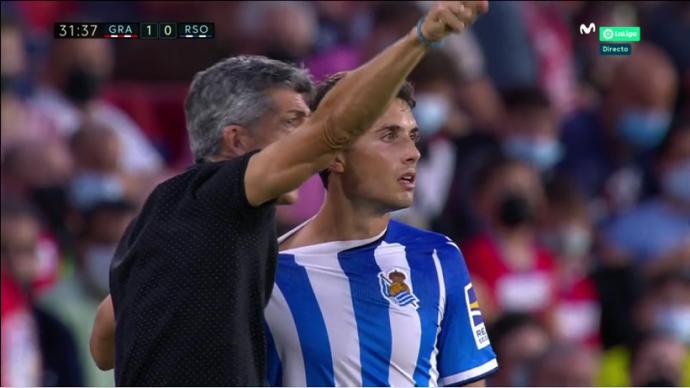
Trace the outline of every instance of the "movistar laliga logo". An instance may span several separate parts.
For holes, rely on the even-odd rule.
[[[596,32],[596,26],[594,22],[590,22],[589,25],[581,24],[580,25],[579,29],[580,35],[589,34],[592,32]]]

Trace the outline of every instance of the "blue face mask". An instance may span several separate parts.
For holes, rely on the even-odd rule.
[[[617,129],[622,137],[630,144],[646,149],[654,147],[659,144],[667,132],[671,121],[671,113],[664,111],[649,111],[634,109],[628,109],[620,116]]]
[[[690,306],[676,305],[669,305],[661,308],[657,316],[656,325],[658,329],[666,332],[672,335],[685,344],[690,345]]]
[[[448,101],[439,95],[433,94],[419,94],[416,99],[416,104],[413,113],[417,122],[422,137],[429,138],[441,130],[447,119],[450,108]]]
[[[123,198],[125,194],[125,190],[123,185],[119,178],[110,174],[104,174],[89,172],[79,174],[73,178],[70,188],[70,199],[73,205],[79,208],[87,208],[100,201],[118,200]]]
[[[665,173],[662,178],[662,184],[664,192],[674,198],[690,203],[690,160],[689,160],[679,165],[674,167]]]
[[[542,171],[551,168],[560,161],[563,155],[563,150],[561,144],[557,141],[553,139],[536,140],[525,136],[512,136],[505,141],[505,149],[508,154],[513,157],[527,162],[531,164]]]

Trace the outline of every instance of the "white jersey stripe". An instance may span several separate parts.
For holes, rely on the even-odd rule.
[[[497,359],[493,359],[481,365],[466,371],[455,374],[441,379],[441,383],[445,386],[469,380],[483,375],[489,372],[498,367]]]
[[[334,378],[336,386],[362,386],[360,362],[360,350],[358,332],[350,290],[349,280],[339,265],[337,251],[332,253],[320,255],[294,253],[296,264],[305,267],[308,276],[327,329],[333,364]]]
[[[281,341],[274,341],[276,349],[282,365],[282,381],[299,386],[306,386],[306,380],[304,362],[297,329],[292,315],[286,300],[279,287],[275,285],[272,292],[272,295],[267,306],[264,311],[267,324],[274,338],[281,338]]]
[[[437,341],[441,328],[441,322],[442,322],[444,313],[446,296],[445,281],[437,252],[435,248],[432,255],[437,275],[439,287],[439,300],[438,327],[438,331],[436,337]],[[429,382],[431,386],[435,386],[439,385],[438,382],[439,375],[437,361],[439,351],[436,340],[431,357],[431,368],[430,373],[431,377]]]
[[[389,302],[389,313],[391,329],[391,337],[392,341],[391,358],[389,369],[389,382],[391,386],[407,386],[414,385],[414,374],[416,367],[420,344],[418,340],[410,341],[410,337],[417,339],[421,337],[421,322],[415,307],[411,304],[400,306]],[[415,286],[411,283],[410,270],[403,245],[397,243],[389,244],[383,242],[376,249],[374,253],[377,264],[386,276],[391,272],[397,269],[403,272],[413,295]]]

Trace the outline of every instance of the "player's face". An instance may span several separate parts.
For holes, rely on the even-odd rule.
[[[409,107],[403,100],[395,99],[380,118],[349,148],[343,154],[343,170],[341,178],[343,189],[349,198],[384,212],[388,212],[412,206],[415,185],[416,167],[420,154],[416,146],[418,135],[417,124]]]
[[[252,149],[263,148],[289,134],[298,128],[306,120],[310,113],[310,111],[302,95],[288,88],[278,88],[269,92],[273,100],[273,110],[265,116],[252,138],[253,145]],[[296,202],[298,197],[297,190],[284,194],[278,199],[278,204],[290,204]]]

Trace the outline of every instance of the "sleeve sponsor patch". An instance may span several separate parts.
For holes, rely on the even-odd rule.
[[[464,289],[468,315],[472,333],[476,343],[477,349],[481,349],[489,345],[490,343],[487,331],[483,321],[477,297],[471,283],[468,283]]]

